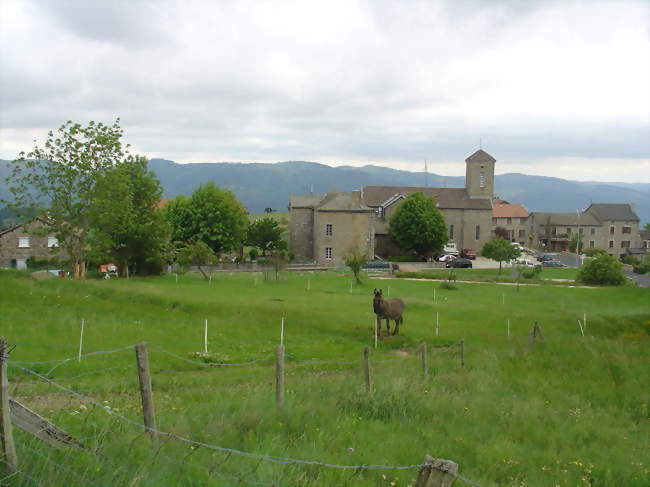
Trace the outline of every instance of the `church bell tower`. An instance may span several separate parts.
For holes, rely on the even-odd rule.
[[[494,167],[496,160],[486,152],[480,149],[466,159],[466,180],[465,182],[466,190],[470,198],[492,198],[494,193]]]

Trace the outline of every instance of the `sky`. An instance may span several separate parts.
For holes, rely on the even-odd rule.
[[[270,162],[305,159],[334,166],[371,164],[421,172],[426,159],[429,172],[444,175],[465,175],[464,159],[481,147],[497,159],[496,174],[514,172],[593,181],[650,182],[650,2],[644,0],[446,1],[374,0],[282,1],[116,0],[99,2],[83,0],[0,0],[0,158],[10,159],[44,141],[48,131],[70,120],[83,123],[93,120],[111,124],[118,116],[131,152],[181,162]]]

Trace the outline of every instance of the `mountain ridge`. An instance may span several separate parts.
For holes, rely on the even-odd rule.
[[[174,197],[180,194],[189,195],[202,183],[211,181],[220,186],[231,190],[251,213],[258,213],[269,207],[281,211],[285,211],[292,195],[307,194],[312,190],[316,193],[323,193],[333,189],[348,191],[366,186],[424,186],[425,176],[423,172],[414,172],[373,165],[332,167],[321,163],[306,161],[284,161],[273,163],[211,162],[182,164],[166,159],[154,158],[149,161],[149,166],[161,181],[165,197]],[[507,173],[495,175],[495,195],[512,203],[522,204],[530,211],[571,212],[588,207],[592,203],[630,203],[643,223],[650,222],[650,183],[590,182],[575,181],[549,176],[534,176],[521,173]],[[464,176],[445,176],[429,173],[427,177],[429,187],[464,187]],[[9,174],[6,161],[0,160],[0,199],[11,199],[5,179]]]

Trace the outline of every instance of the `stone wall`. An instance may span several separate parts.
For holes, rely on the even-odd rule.
[[[290,214],[289,233],[289,248],[293,251],[297,262],[314,261],[313,235],[314,231],[314,210],[310,208],[291,208]]]
[[[355,249],[363,250],[371,259],[374,254],[374,213],[366,211],[328,211],[316,210],[314,214],[313,237],[314,259],[320,265],[334,267],[342,266],[345,256]],[[332,235],[326,235],[326,228],[328,224],[332,225]],[[327,247],[331,249],[331,258],[327,258],[326,251]]]

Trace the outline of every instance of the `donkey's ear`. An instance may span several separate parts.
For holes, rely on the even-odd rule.
[[[382,295],[382,291],[380,288],[379,293],[379,295]]]
[[[375,288],[373,292],[373,293],[377,293],[377,289]]]

